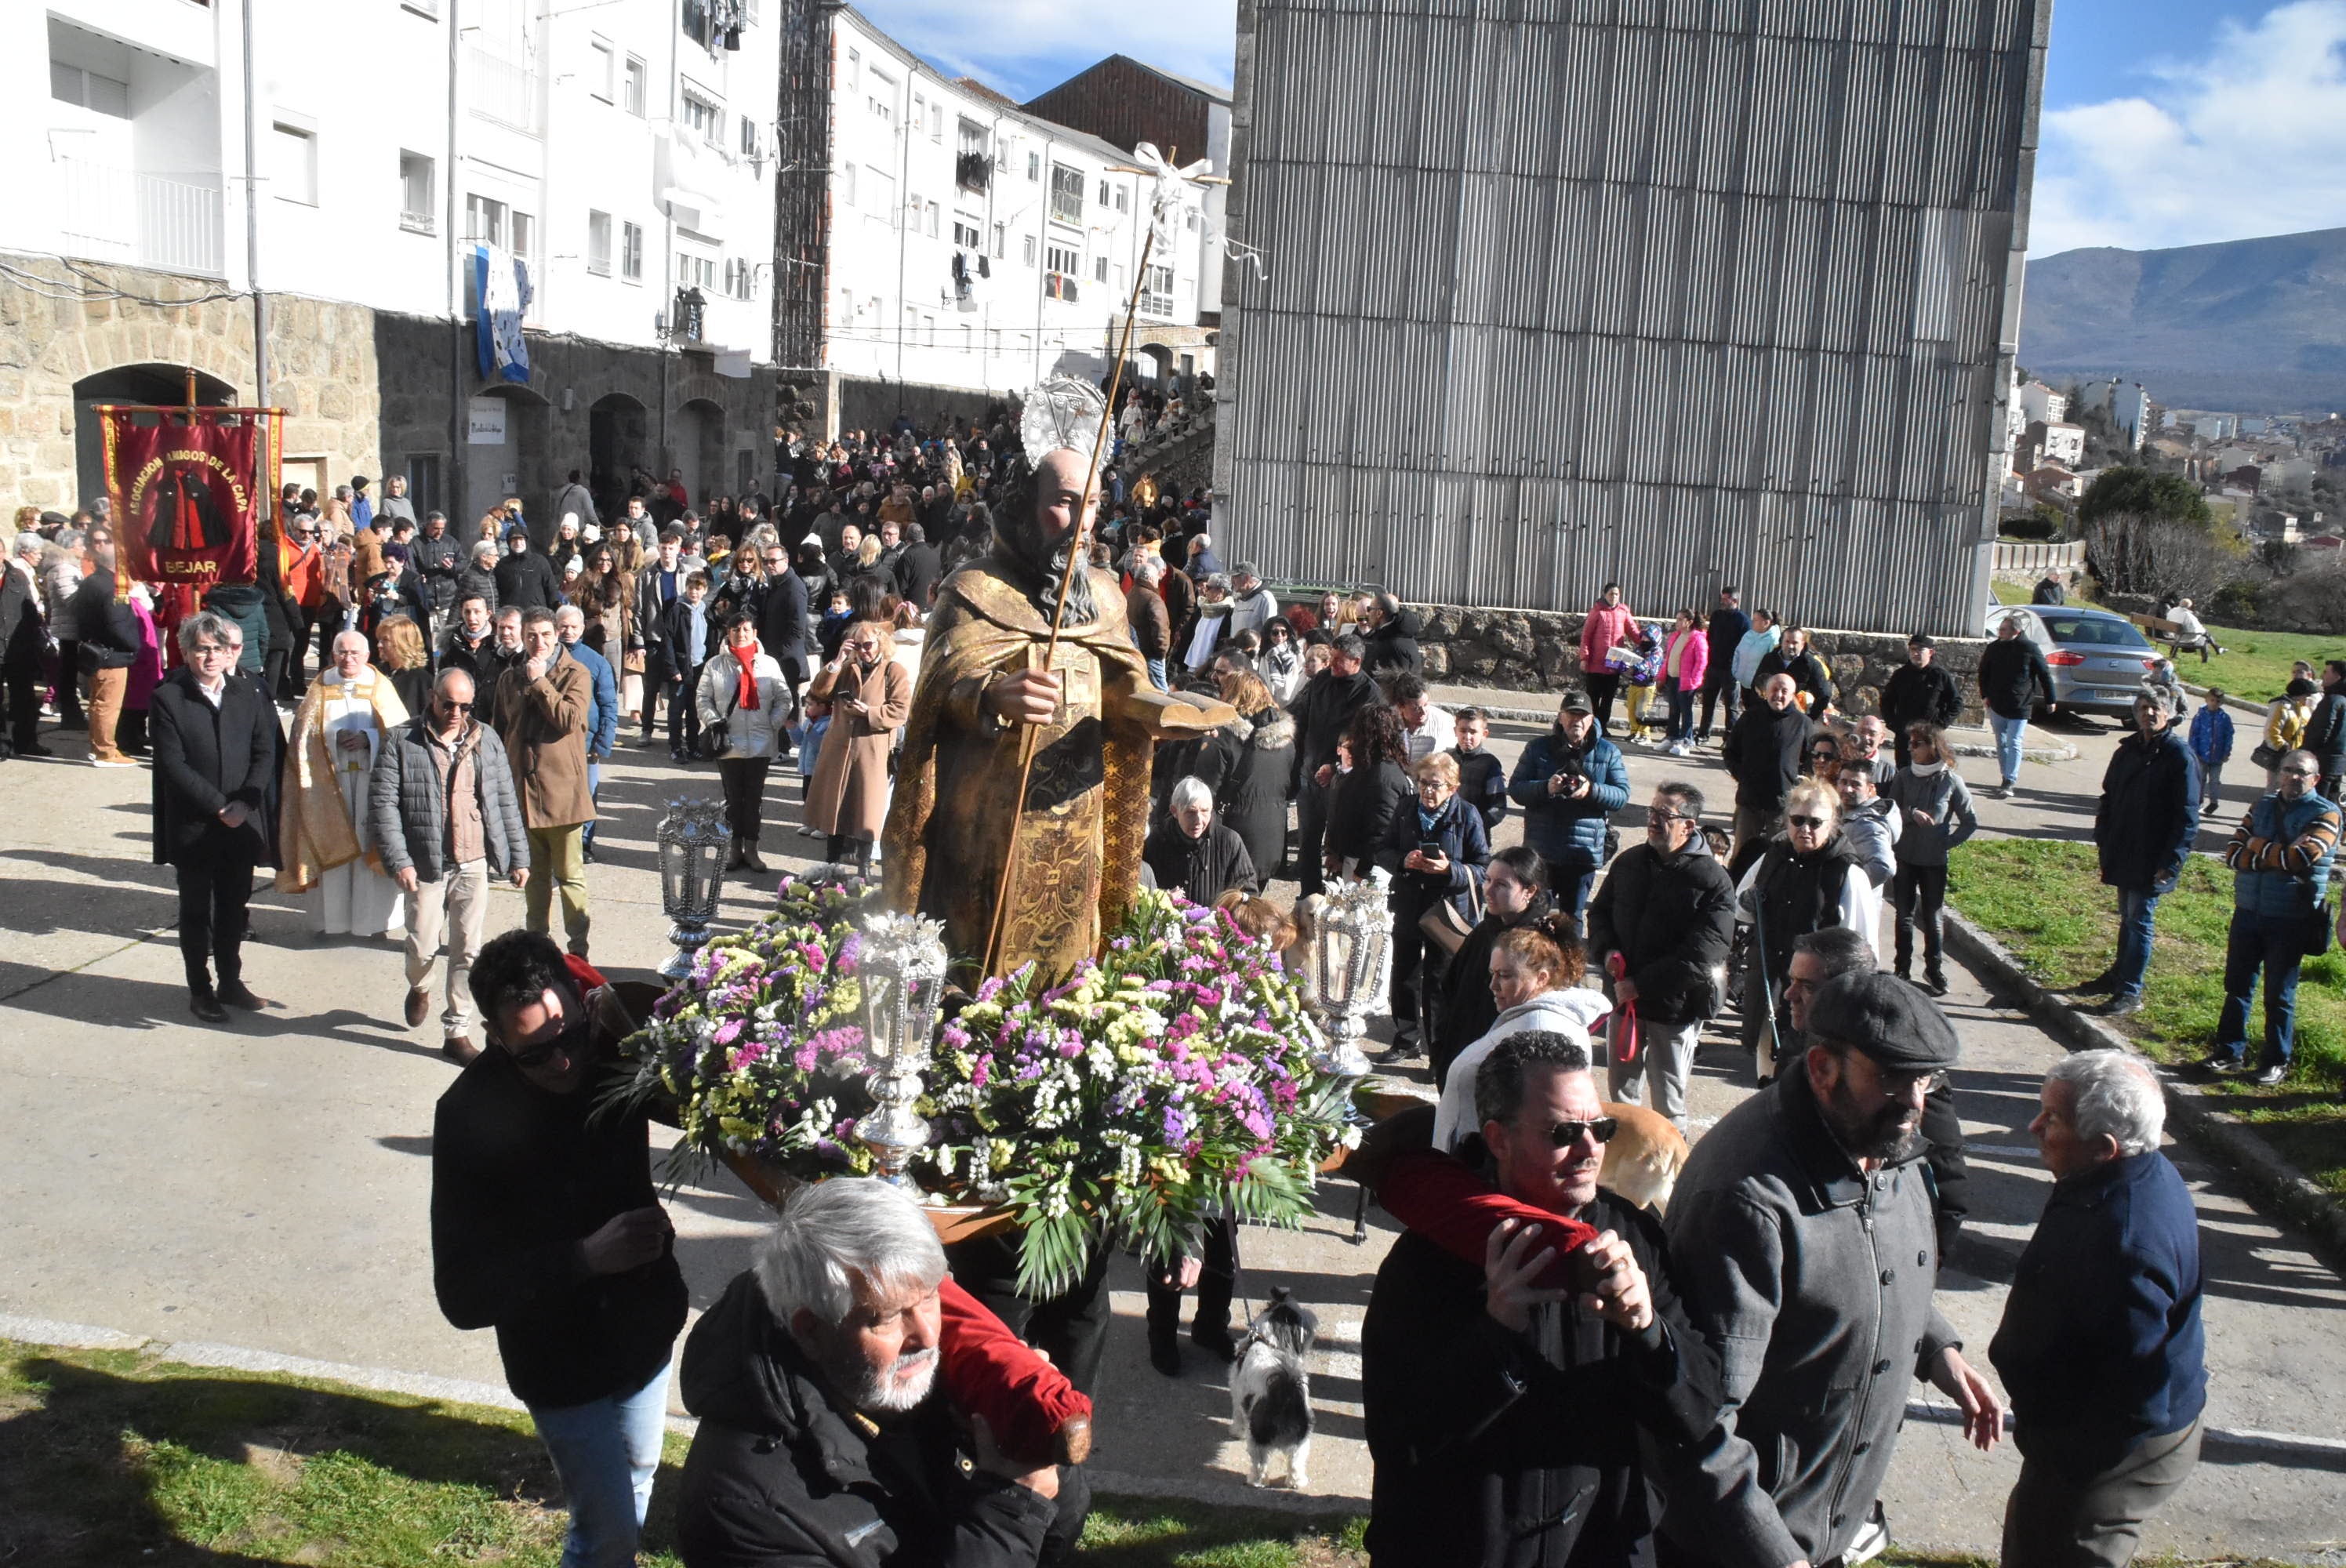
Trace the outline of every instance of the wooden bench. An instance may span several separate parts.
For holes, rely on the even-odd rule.
[[[2167,644],[2173,653],[2179,654],[2188,651],[2200,652],[2203,663],[2212,655],[2228,651],[2213,638],[2212,633],[2206,630],[2196,636],[2185,633],[2177,623],[2158,616],[2131,614],[2127,618],[2157,640]]]

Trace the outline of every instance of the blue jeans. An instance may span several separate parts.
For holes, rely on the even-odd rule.
[[[1585,851],[1570,850],[1563,860],[1545,860],[1551,898],[1557,911],[1571,917],[1577,925],[1586,905],[1597,869],[1595,860]]]
[[[2118,891],[2118,943],[2112,971],[2115,985],[2114,999],[2129,999],[2141,994],[2150,958],[2155,914],[2162,894],[2121,888]]]
[[[670,1366],[665,1360],[648,1381],[637,1390],[561,1409],[531,1408],[530,1412],[561,1480],[572,1516],[561,1568],[631,1568],[662,1452]]]
[[[587,768],[591,803],[598,804],[600,775],[599,762],[590,759]],[[590,820],[583,824],[582,842],[591,848],[595,840],[596,820]]]
[[[2289,1064],[2293,1057],[2295,1000],[2301,963],[2314,933],[2311,921],[2327,918],[2326,913],[2275,918],[2236,908],[2229,931],[2224,983],[2226,996],[2218,1023],[2217,1047],[2238,1063],[2247,1058],[2247,1017],[2261,970],[2265,989],[2265,1046],[2261,1064]]]
[[[1696,692],[1684,688],[1672,679],[1667,688],[1668,718],[1668,739],[1674,742],[1691,739],[1694,730],[1694,710]]]
[[[1996,743],[2001,782],[2008,787],[2015,781],[2022,760],[2022,752],[2027,728],[2027,718],[2007,718],[1989,709],[1987,719]]]
[[[1156,689],[1161,692],[1168,692],[1168,661],[1163,657],[1145,659],[1150,678]]]

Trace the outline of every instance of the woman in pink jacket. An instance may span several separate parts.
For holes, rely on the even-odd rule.
[[[1619,686],[1619,673],[1609,666],[1606,656],[1617,643],[1635,635],[1635,620],[1617,583],[1606,584],[1599,602],[1587,613],[1580,638],[1579,651],[1584,679],[1591,698],[1599,735],[1609,732],[1609,720]]]
[[[1695,701],[1706,677],[1708,656],[1708,636],[1693,608],[1682,609],[1665,642],[1661,684],[1668,705],[1668,754],[1681,757],[1691,754]]]

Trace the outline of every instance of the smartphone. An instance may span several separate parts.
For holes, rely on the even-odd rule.
[[[1443,852],[1441,843],[1436,840],[1421,840],[1418,846],[1418,852],[1427,859],[1443,858]]]

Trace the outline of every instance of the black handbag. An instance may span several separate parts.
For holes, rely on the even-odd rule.
[[[729,702],[724,714],[717,724],[704,728],[700,733],[699,744],[702,756],[710,759],[721,759],[732,748],[732,739],[729,730],[729,720],[739,705],[738,685],[733,697]]]

